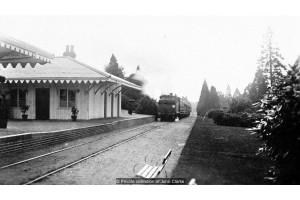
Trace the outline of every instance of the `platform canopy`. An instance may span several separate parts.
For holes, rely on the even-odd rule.
[[[6,83],[12,84],[45,83],[75,84],[101,84],[105,83],[116,84],[129,87],[138,90],[142,90],[141,86],[135,84],[125,80],[103,71],[94,68],[90,66],[75,59],[68,57],[54,57],[52,61],[44,66],[37,64],[35,68],[23,68],[18,64],[15,69],[9,68],[4,68],[0,69],[0,74],[3,74],[6,78]]]
[[[28,63],[31,67],[35,67],[37,63],[38,64],[43,65],[47,63],[50,63],[54,56],[54,55],[49,53],[34,46],[19,40],[13,38],[4,34],[0,33],[0,63],[5,69],[10,63],[13,68],[14,68],[19,64],[24,68]]]

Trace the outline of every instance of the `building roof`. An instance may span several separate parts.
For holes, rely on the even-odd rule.
[[[9,64],[7,68],[0,68],[0,74],[6,77],[6,82],[12,83],[13,82],[24,82],[28,83],[29,81],[34,82],[46,81],[50,82],[62,82],[66,81],[67,83],[71,82],[73,83],[77,82],[80,83],[82,82],[87,83],[98,83],[107,81],[120,84],[134,89],[141,90],[141,87],[135,84],[110,74],[106,72],[103,72],[94,68],[75,59],[68,57],[54,57],[51,63],[48,63],[43,66],[37,64],[35,68],[26,67],[24,68],[19,64],[13,69]]]
[[[0,63],[5,67],[9,64],[11,64],[14,68],[19,62],[24,68],[28,62],[33,68],[36,64],[37,63],[42,64],[49,63],[54,56],[54,54],[51,54],[39,48],[27,43],[13,38],[4,34],[0,34]]]

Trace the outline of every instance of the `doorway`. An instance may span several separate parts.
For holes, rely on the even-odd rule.
[[[50,112],[49,113],[50,107],[50,89],[48,88],[36,88],[36,119],[39,120],[49,120],[49,116]]]

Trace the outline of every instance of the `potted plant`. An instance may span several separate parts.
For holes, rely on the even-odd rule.
[[[76,107],[72,107],[71,112],[72,112],[71,119],[72,117],[72,121],[76,121],[77,117],[77,115],[79,112],[79,111]]]
[[[27,120],[28,119],[28,115],[26,113],[29,109],[30,106],[26,105],[25,106],[21,106],[20,109],[22,113],[22,118],[23,120]]]

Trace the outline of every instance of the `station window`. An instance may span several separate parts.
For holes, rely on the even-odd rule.
[[[26,90],[17,89],[13,89],[12,91],[11,89],[11,105],[12,107],[16,107],[25,106],[26,104]]]
[[[75,105],[76,96],[74,90],[62,89],[60,89],[60,107],[74,107]]]

